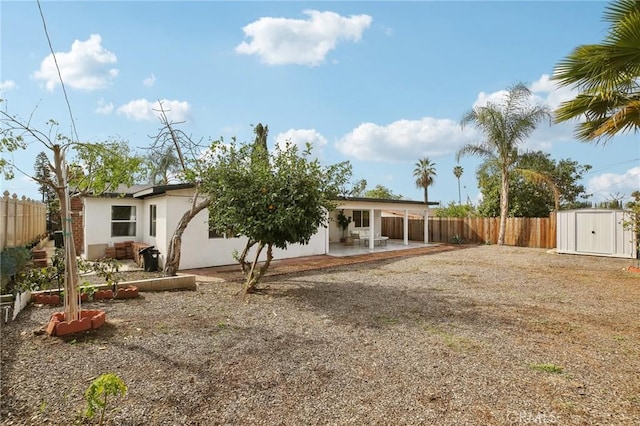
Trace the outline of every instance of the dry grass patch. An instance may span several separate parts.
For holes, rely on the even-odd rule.
[[[501,425],[530,423],[640,425],[640,280],[622,270],[630,261],[618,259],[552,255],[542,250],[492,246],[469,247],[461,250],[274,277],[265,283],[266,291],[243,300],[235,296],[241,283],[203,281],[196,292],[143,293],[140,299],[99,303],[107,313],[107,325],[69,340],[51,338],[35,333],[47,320],[54,308],[29,308],[15,321],[2,328],[2,388],[0,414],[3,424],[74,424],[83,405],[82,395],[90,380],[105,372],[114,372],[128,385],[128,396],[108,414],[114,425],[237,424],[376,424]]]

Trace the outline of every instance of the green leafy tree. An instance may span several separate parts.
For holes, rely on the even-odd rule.
[[[622,225],[627,229],[631,230],[633,237],[636,250],[636,256],[638,259],[638,266],[640,266],[640,191],[634,191],[631,195],[633,198],[633,200],[627,203],[626,208],[630,210],[630,214],[628,218],[626,218]]]
[[[171,181],[179,176],[182,171],[181,163],[173,147],[174,146],[161,146],[149,151],[144,160],[145,164],[146,172],[144,181],[152,185],[168,185]]]
[[[460,126],[475,125],[485,137],[480,142],[463,146],[457,153],[457,160],[466,155],[476,156],[489,160],[498,167],[501,178],[500,195],[500,227],[497,244],[503,246],[505,237],[506,223],[509,207],[509,177],[518,158],[518,145],[533,132],[540,122],[549,117],[548,108],[539,106],[532,106],[529,102],[532,93],[522,82],[509,87],[502,104],[488,103],[484,106],[475,107],[463,115]]]
[[[6,161],[1,165],[6,176],[14,176],[16,171],[52,188],[60,202],[61,215],[63,219],[63,232],[65,243],[65,321],[79,320],[78,269],[77,260],[71,225],[70,196],[97,195],[107,191],[115,191],[119,185],[131,185],[142,161],[139,157],[132,156],[126,142],[85,143],[77,141],[57,131],[58,123],[53,120],[48,121],[44,130],[33,127],[29,121],[25,121],[4,111],[0,111],[0,152],[11,152],[23,149],[33,143],[39,144],[49,151],[50,159],[51,177],[40,180],[22,170],[16,164]],[[73,161],[69,164],[67,156],[71,150],[75,152]]]
[[[367,182],[365,179],[361,179],[354,183],[351,189],[349,190],[347,195],[353,197],[364,197],[365,195],[366,190]]]
[[[368,198],[384,199],[389,200],[398,200],[402,199],[402,196],[398,194],[394,194],[392,190],[382,185],[376,185],[376,187],[370,190],[367,190],[364,195]]]
[[[268,133],[269,131],[268,126],[263,125],[262,123],[258,123],[254,128],[255,138],[253,148],[256,152],[260,151],[263,156],[268,152]]]
[[[415,168],[413,172],[413,176],[416,180],[415,183],[418,188],[422,188],[424,191],[424,202],[428,204],[428,187],[434,184],[434,178],[437,174],[436,173],[435,163],[431,162],[427,157],[417,160],[419,161],[415,164]]]
[[[259,281],[266,272],[272,260],[274,247],[285,249],[291,244],[307,244],[320,226],[327,226],[328,212],[335,207],[334,201],[345,181],[348,162],[322,168],[318,160],[310,160],[311,150],[310,144],[301,154],[295,145],[288,144],[284,147],[277,147],[274,153],[265,153],[251,145],[236,146],[236,142],[226,145],[220,141],[214,143],[210,148],[212,165],[202,183],[202,188],[212,200],[209,210],[209,227],[215,231],[248,238],[243,251],[235,254],[245,276],[243,290],[244,294],[254,292]],[[266,248],[266,261],[259,267],[259,259]]]
[[[48,183],[52,180],[50,163],[46,153],[41,151],[36,157],[34,168],[34,177],[38,183],[38,189],[42,196],[42,202],[46,204],[47,208],[47,227],[48,233],[60,228],[58,228],[60,215],[60,204],[57,198],[55,189]]]
[[[463,170],[464,171],[462,166],[458,165],[454,167],[453,172],[453,173],[457,180],[458,186],[459,204],[461,204],[461,196],[460,179],[463,174]]]
[[[608,33],[601,43],[584,45],[579,46],[556,66],[553,77],[560,85],[574,87],[581,92],[569,101],[563,102],[555,112],[555,122],[562,122],[578,118],[582,121],[576,125],[576,136],[583,141],[605,141],[619,132],[637,130],[640,126],[640,2],[635,0],[616,0],[607,7],[604,17],[610,24]]]
[[[45,152],[40,152],[36,157],[34,165],[34,176],[38,183],[38,191],[42,196],[42,202],[47,204],[55,198],[55,190],[45,183],[51,180],[51,168],[49,164],[49,160]]]
[[[517,160],[509,179],[509,187],[510,199],[508,217],[547,217],[551,211],[563,208],[574,208],[578,206],[581,199],[586,199],[589,195],[580,183],[584,173],[591,169],[591,165],[581,165],[569,159],[564,159],[557,162],[551,158],[550,154],[538,151],[523,153]],[[499,167],[494,162],[486,161],[479,168],[477,174],[479,186],[483,195],[483,200],[478,207],[478,211],[481,216],[494,217],[500,215],[500,200],[501,178]]]
[[[459,204],[455,204],[454,202],[450,202],[446,207],[439,207],[434,210],[434,215],[437,217],[457,217],[461,218],[470,217],[476,217],[477,215],[476,209],[472,205],[466,204],[465,205]]]

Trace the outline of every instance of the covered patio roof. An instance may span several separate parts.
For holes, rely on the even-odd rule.
[[[426,203],[421,201],[407,200],[397,200],[354,197],[340,197],[336,200],[337,204],[336,210],[340,210],[361,211],[368,212],[368,224],[361,228],[360,235],[365,244],[361,248],[371,250],[384,250],[385,244],[380,244],[381,240],[386,237],[380,235],[380,222],[379,218],[383,211],[392,212],[396,215],[403,217],[404,240],[402,246],[409,247],[408,230],[409,214],[413,217],[418,216],[425,218],[425,224],[429,214],[429,207],[439,205],[439,202],[430,202]],[[326,252],[330,254],[343,252],[336,246],[334,248],[327,238]],[[424,241],[422,244],[428,244],[428,226],[425,226]],[[395,246],[387,244],[389,248]],[[378,220],[374,219],[378,216]]]

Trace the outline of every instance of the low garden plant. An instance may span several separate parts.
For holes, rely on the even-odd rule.
[[[127,387],[120,377],[112,373],[106,373],[101,375],[90,384],[84,395],[87,405],[85,412],[87,418],[92,419],[98,412],[100,416],[98,425],[103,425],[110,396],[116,397],[119,396],[124,397],[127,392]]]

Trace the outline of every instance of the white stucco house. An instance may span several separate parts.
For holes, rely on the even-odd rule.
[[[81,212],[83,235],[81,252],[88,259],[95,259],[104,256],[106,248],[117,243],[132,241],[151,245],[160,251],[159,262],[161,267],[168,248],[170,239],[182,214],[190,208],[193,197],[193,187],[189,184],[172,184],[159,186],[136,186],[128,188],[121,193],[105,194],[99,197],[84,197]],[[382,212],[388,210],[405,216],[405,244],[408,244],[408,214],[428,216],[428,205],[423,202],[403,200],[384,200],[360,198],[345,198],[338,200],[337,210],[330,213],[329,227],[320,227],[307,245],[292,244],[286,250],[274,249],[274,259],[329,254],[330,243],[338,242],[343,233],[335,220],[340,209],[353,219],[347,232],[366,232],[374,236],[380,233]],[[187,269],[234,264],[233,252],[243,250],[246,238],[228,238],[208,231],[208,210],[204,209],[190,222],[183,235],[180,269]],[[375,242],[372,238],[368,243],[373,248]],[[425,231],[425,244],[427,239]]]

